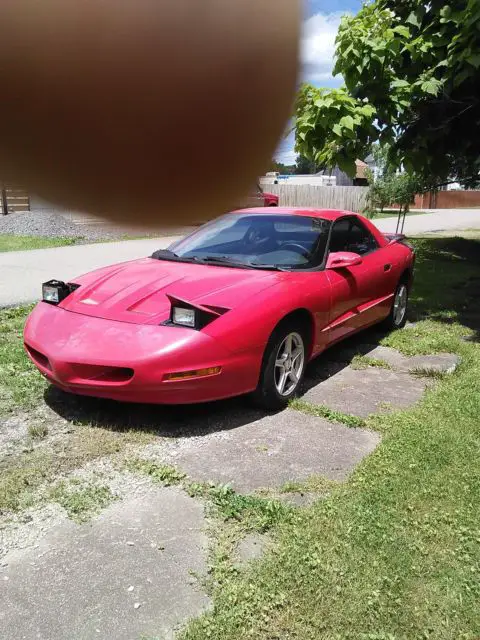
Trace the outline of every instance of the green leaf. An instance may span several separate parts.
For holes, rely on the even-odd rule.
[[[446,19],[450,17],[452,12],[451,8],[449,5],[445,5],[440,11],[440,15],[441,17]]]
[[[374,115],[376,110],[373,106],[369,104],[366,104],[361,107],[360,106],[359,112],[369,118],[373,116]]]
[[[355,161],[351,159],[342,156],[338,156],[338,165],[340,169],[346,173],[351,176],[355,176],[356,168]]]
[[[392,82],[390,86],[393,88],[408,88],[411,86],[409,82],[405,80],[401,79],[398,78]]]
[[[420,23],[421,24],[415,12],[413,11],[412,11],[406,20],[407,23],[411,24],[416,27],[420,27]]]
[[[425,81],[421,83],[421,89],[425,92],[432,95],[437,96],[443,84],[439,80],[432,78]]]
[[[333,131],[337,136],[342,137],[343,132],[341,127],[340,124],[335,124],[333,127]]]
[[[393,32],[394,32],[406,38],[410,38],[411,37],[410,30],[405,26],[401,25],[394,27]]]
[[[354,121],[352,116],[348,115],[343,117],[342,117],[339,123],[340,127],[345,127],[350,130],[353,131],[354,127]]]
[[[467,58],[467,62],[473,66],[477,69],[480,67],[480,53],[476,53],[471,55]]]

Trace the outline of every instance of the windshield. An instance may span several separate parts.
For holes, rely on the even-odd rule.
[[[323,263],[327,244],[330,222],[321,218],[284,214],[247,214],[226,215],[204,226],[186,238],[172,245],[170,249],[178,258],[224,263],[229,262],[254,268],[265,268],[304,269],[317,267]]]

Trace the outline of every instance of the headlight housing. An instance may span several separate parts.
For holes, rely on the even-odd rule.
[[[209,305],[204,305],[190,302],[169,294],[166,294],[171,304],[169,319],[162,324],[169,326],[176,326],[189,328],[197,330],[201,330],[206,326],[221,316],[229,311],[229,309],[221,307]]]
[[[57,305],[81,285],[71,283],[67,283],[57,280],[51,280],[42,284],[42,300],[50,304]]]
[[[173,324],[187,327],[194,328],[197,326],[197,317],[196,310],[192,308],[185,308],[177,306],[173,306],[172,309],[171,320]]]

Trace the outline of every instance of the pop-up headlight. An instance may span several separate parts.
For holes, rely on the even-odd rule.
[[[171,307],[169,319],[163,324],[191,328],[197,330],[201,330],[206,326],[230,310],[226,308],[199,304],[190,302],[169,294],[166,295],[171,304]]]
[[[196,327],[196,313],[195,309],[191,308],[185,308],[174,306],[172,308],[172,323],[177,325],[189,327],[194,328]]]
[[[63,300],[80,285],[66,283],[62,281],[52,280],[42,284],[42,301],[55,305],[58,304]]]

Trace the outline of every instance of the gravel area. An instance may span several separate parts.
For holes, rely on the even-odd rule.
[[[0,216],[0,233],[5,234],[51,237],[53,238],[64,237],[80,237],[84,235],[81,227],[74,224],[61,215],[57,214],[41,212],[42,213],[26,212],[14,213],[4,216]]]
[[[162,230],[157,229],[152,231],[117,227],[108,223],[86,223],[77,224],[66,217],[58,213],[40,211],[34,212],[13,213],[5,216],[0,215],[0,234],[9,234],[23,236],[31,236],[55,238],[78,238],[78,244],[104,240],[121,239],[126,236],[133,237],[156,237],[160,235],[175,235],[184,231],[176,229]]]

